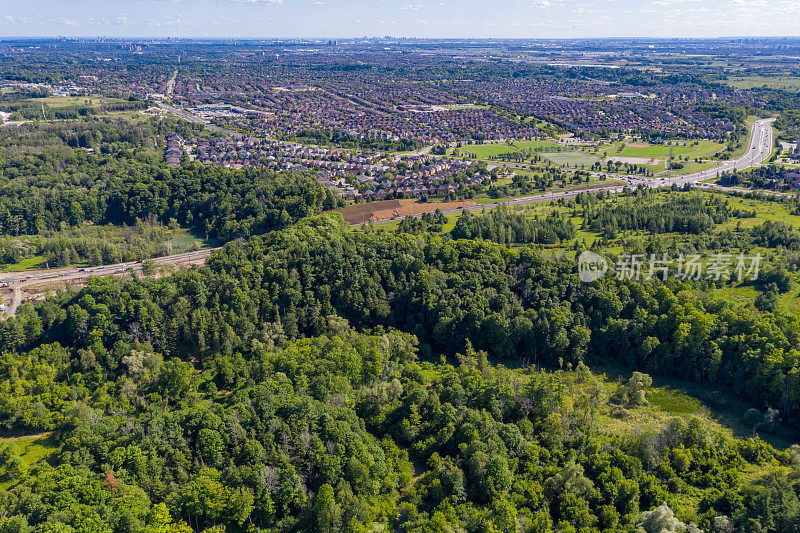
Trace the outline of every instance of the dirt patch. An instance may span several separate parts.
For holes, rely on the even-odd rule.
[[[42,439],[51,437],[54,433],[53,431],[33,434],[28,434],[23,430],[15,429],[13,430],[7,430],[0,433],[0,444],[16,441],[22,439]]]
[[[646,148],[651,146],[650,144],[646,143],[627,143],[626,146],[632,148]]]
[[[475,205],[471,200],[463,201],[436,203],[425,203],[410,199],[400,199],[398,200],[388,200],[363,204],[356,204],[335,210],[343,215],[345,221],[351,224],[358,224],[372,221],[385,220],[395,218],[402,218],[406,216],[432,212],[438,209],[442,211]]]

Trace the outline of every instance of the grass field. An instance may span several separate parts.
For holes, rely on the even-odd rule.
[[[514,141],[512,146],[504,142],[498,143],[476,144],[465,145],[460,148],[456,149],[459,153],[469,152],[479,158],[493,158],[506,153],[518,152],[525,149],[538,150],[544,148],[551,148],[559,145],[551,141]]]
[[[743,438],[751,437],[753,432],[743,421],[743,414],[752,406],[732,393],[702,384],[680,379],[653,376],[653,385],[646,394],[648,404],[627,409],[622,415],[614,416],[605,407],[598,418],[599,429],[604,433],[629,436],[657,430],[676,417],[687,419],[694,417],[700,417],[717,430]],[[587,385],[599,382],[605,390],[605,394],[612,394],[617,384],[631,376],[630,369],[610,364],[591,368],[596,382],[587,381],[577,372],[561,373],[575,378],[575,383],[567,389],[569,395],[581,395]],[[797,441],[800,435],[797,429],[783,424],[775,434],[759,434],[762,439],[781,449],[787,448]]]
[[[689,174],[700,171],[714,168],[716,165],[716,163],[712,161],[708,161],[699,163],[692,161],[682,162],[684,166],[679,169],[674,169],[670,172],[675,175],[682,175]]]
[[[16,456],[22,460],[22,464],[27,468],[35,463],[48,457],[57,451],[58,448],[54,437],[50,434],[43,434],[32,436],[22,436],[0,437],[0,450],[4,449],[8,446],[14,445]],[[14,480],[10,479],[5,481],[0,482],[0,491],[5,490],[14,485]]]
[[[32,256],[16,263],[0,266],[0,271],[11,272],[19,272],[29,270],[37,270],[45,267],[45,258],[42,256]]]
[[[582,151],[576,151],[552,152],[547,153],[543,152],[539,152],[541,156],[559,165],[568,165],[572,166],[577,165],[582,165],[586,167],[590,167],[599,160],[597,158]]]
[[[173,230],[170,242],[172,246],[173,253],[180,253],[199,250],[199,249],[213,247],[219,244],[215,241],[211,241],[193,234],[185,229]]]
[[[462,154],[466,152],[473,154],[477,157],[483,159],[496,157],[502,154],[513,152],[517,152],[518,150],[504,143],[500,143],[496,144],[465,145],[457,149],[457,151]]]
[[[127,101],[121,99],[97,96],[64,97],[60,96],[51,96],[43,98],[38,98],[30,99],[31,102],[41,103],[54,108],[65,107],[88,104],[94,107],[101,107],[106,104],[113,103],[122,103]]]
[[[706,157],[711,156],[725,148],[722,144],[707,140],[700,140],[697,145],[693,145],[691,141],[678,141],[688,143],[686,144],[669,146],[670,145],[657,144],[641,147],[626,145],[618,155],[628,157],[636,157],[665,158],[669,156],[671,148],[673,156],[680,156],[693,158],[698,157]]]
[[[515,147],[521,150],[527,149],[538,150],[545,148],[549,148],[558,147],[559,145],[551,141],[515,141],[514,144]]]
[[[745,77],[737,76],[732,76],[727,79],[726,83],[731,86],[738,89],[748,89],[764,87],[775,89],[794,91],[800,90],[800,77],[794,76],[781,76],[749,76]]]

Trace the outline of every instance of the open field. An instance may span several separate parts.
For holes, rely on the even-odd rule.
[[[557,143],[550,141],[513,141],[512,146],[504,142],[480,144],[473,144],[465,145],[460,148],[454,149],[462,154],[465,152],[472,154],[479,158],[493,158],[506,153],[518,152],[525,149],[538,150],[544,148],[551,148],[559,146]]]
[[[800,90],[800,77],[794,76],[779,76],[749,76],[745,77],[737,76],[732,76],[728,78],[726,83],[731,86],[738,89],[750,89],[764,87],[772,89],[776,89],[794,91]]]
[[[13,446],[14,454],[21,459],[22,468],[26,470],[32,465],[37,462],[45,459],[57,451],[58,447],[55,439],[51,433],[44,433],[33,435],[25,435],[17,436],[13,433],[9,433],[9,435],[0,437],[0,450],[6,449],[6,447]],[[0,491],[5,490],[14,483],[14,479],[10,478],[0,482]]]
[[[699,171],[711,169],[715,167],[716,163],[712,161],[706,161],[698,163],[693,161],[680,162],[683,163],[683,167],[678,169],[672,169],[671,172],[674,175],[680,175],[691,174]],[[661,170],[663,171],[664,166],[661,166]]]
[[[98,96],[78,96],[72,97],[51,96],[43,98],[36,98],[30,99],[27,101],[38,103],[42,103],[47,106],[55,108],[82,105],[90,105],[93,107],[101,107],[107,104],[115,104],[126,103],[127,101],[122,99]]]
[[[425,203],[410,199],[401,199],[397,200],[388,200],[363,204],[355,204],[334,210],[343,215],[345,221],[351,224],[365,223],[370,221],[404,217],[411,215],[433,212],[437,209],[446,210],[475,205],[475,202],[470,200],[454,202],[431,202]]]
[[[550,152],[540,152],[541,156],[559,165],[571,165],[569,166],[581,165],[587,167],[591,166],[599,160],[595,157],[590,155],[582,151],[574,150],[576,151]]]
[[[522,141],[514,141],[514,147],[522,150],[526,149],[539,150],[545,148],[552,148],[562,146],[552,141],[528,141],[524,140]]]
[[[673,156],[704,157],[710,156],[725,148],[722,144],[707,140],[700,140],[696,146],[691,143],[694,141],[678,141],[686,144],[669,145],[663,144],[651,144],[643,146],[636,146],[636,143],[628,143],[622,150],[619,155],[631,157],[658,157],[665,158],[670,155],[671,149]]]
[[[504,143],[499,143],[495,144],[466,145],[456,149],[460,155],[461,154],[468,153],[483,159],[496,157],[502,154],[513,152],[517,152],[518,150]]]

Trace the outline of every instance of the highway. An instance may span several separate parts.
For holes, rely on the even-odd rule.
[[[614,193],[622,191],[624,187],[634,187],[641,185],[653,188],[687,184],[697,185],[704,180],[714,178],[717,174],[725,171],[740,170],[758,165],[770,156],[773,146],[771,119],[755,121],[746,153],[735,160],[722,162],[716,168],[686,175],[652,179],[619,175],[608,175],[608,177],[623,181],[623,184],[595,185],[563,191],[554,191],[498,202],[483,204],[443,211],[444,214],[454,214],[464,210],[477,211],[485,209],[492,209],[501,205],[513,206],[540,203],[565,198],[573,198],[582,192],[603,190]],[[25,289],[33,290],[38,285],[54,282],[84,283],[91,277],[125,276],[132,272],[141,273],[142,262],[126,262],[112,265],[82,268],[66,268],[6,273],[0,274],[0,283],[4,283],[12,292],[11,302],[5,311],[6,315],[13,315],[23,300]],[[168,266],[179,268],[204,263],[209,256],[219,248],[200,250],[152,259],[158,267]],[[714,186],[715,190],[737,190]],[[394,219],[385,219],[372,223],[385,223]]]

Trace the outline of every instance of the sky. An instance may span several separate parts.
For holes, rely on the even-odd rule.
[[[658,37],[800,36],[800,0],[0,0],[0,37],[48,37],[53,36],[273,38],[336,38],[374,36],[445,38],[461,37],[488,38]]]

